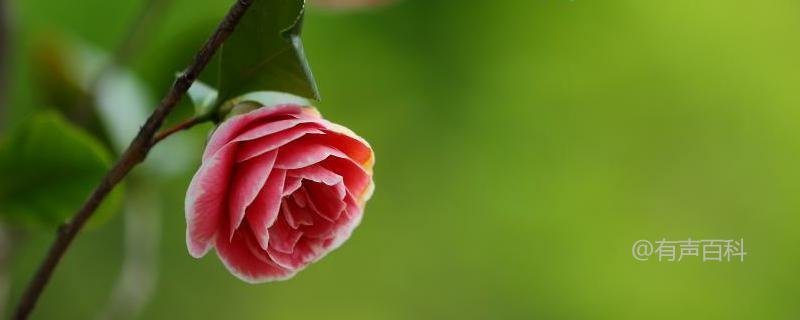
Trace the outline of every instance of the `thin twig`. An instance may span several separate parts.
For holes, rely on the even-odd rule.
[[[174,107],[185,94],[191,85],[208,63],[215,52],[232,32],[236,25],[254,0],[238,0],[232,7],[215,31],[196,55],[193,61],[185,71],[176,79],[170,90],[147,120],[129,146],[123,153],[73,218],[59,228],[56,238],[21,299],[14,315],[14,319],[27,319],[58,263],[79,231],[96,210],[102,201],[112,190],[136,165],[144,160],[155,143],[154,136]]]
[[[188,129],[196,125],[207,121],[206,119],[197,117],[192,117],[170,128],[164,130],[158,133],[154,138],[154,144],[159,142],[173,134],[180,131]]]

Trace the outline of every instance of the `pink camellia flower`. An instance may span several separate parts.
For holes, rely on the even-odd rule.
[[[342,244],[360,222],[365,203],[370,197],[374,188],[372,180],[373,153],[368,143],[348,129],[323,119],[314,108],[287,104],[274,107],[264,107],[229,119],[220,125],[212,135],[203,155],[202,165],[193,178],[186,195],[187,243],[190,254],[197,258],[204,256],[213,245],[226,267],[240,279],[253,283],[286,279]]]

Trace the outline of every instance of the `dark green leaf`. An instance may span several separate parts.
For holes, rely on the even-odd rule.
[[[219,83],[220,101],[224,101],[250,91],[282,91],[309,98],[319,99],[316,84],[306,59],[300,37],[304,7],[304,0],[258,0],[253,3],[221,50]]]
[[[70,124],[54,111],[35,115],[31,120],[20,127],[0,145],[0,217],[9,222],[23,225],[53,227],[64,221],[75,213],[111,165],[111,155],[96,139],[80,129]],[[118,187],[108,197],[90,222],[92,224],[100,223],[120,208],[122,190]]]

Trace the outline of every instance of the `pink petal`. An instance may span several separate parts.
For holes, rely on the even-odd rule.
[[[323,144],[329,145],[345,153],[351,159],[362,165],[366,165],[373,161],[373,151],[366,141],[348,129],[331,123],[327,121],[323,122],[327,124],[326,135],[318,137]]]
[[[273,262],[266,253],[265,251],[260,249],[250,230],[241,230],[231,237],[227,233],[227,229],[223,228],[221,232],[221,236],[217,237],[216,246],[217,254],[231,273],[243,280],[252,283],[257,283],[278,280],[284,280],[292,277],[296,272],[282,267]]]
[[[237,162],[244,161],[277,148],[308,134],[322,134],[323,132],[312,126],[306,125],[299,125],[294,127],[250,141],[246,141],[241,145],[237,154]]]
[[[331,251],[336,249],[349,239],[352,234],[353,230],[360,224],[361,219],[361,215],[358,215],[356,219],[352,219],[348,220],[348,223],[341,228],[337,230],[336,235],[332,238],[326,239],[326,248]]]
[[[342,152],[328,146],[314,142],[309,140],[307,136],[288,144],[281,148],[275,167],[283,169],[297,169],[309,166],[319,162],[331,156],[347,157]]]
[[[306,196],[304,189],[301,193],[299,189],[298,192],[293,193],[291,196],[292,200],[294,200],[295,204],[301,208],[306,208],[308,204],[309,199],[308,201],[307,194]]]
[[[372,179],[370,174],[367,172],[360,166],[351,160],[333,156],[335,157],[330,157],[320,162],[320,165],[329,170],[343,177],[344,177],[344,183],[348,190],[359,197],[367,191]]]
[[[363,216],[362,211],[363,213],[362,207],[358,205],[352,195],[348,193],[345,200],[348,204],[347,214],[345,216],[348,218],[342,218],[338,227],[335,232],[335,234],[328,246],[328,250],[333,250],[337,248],[347,240],[351,236],[352,232],[360,223]]]
[[[297,204],[297,200],[293,201],[289,201],[288,200],[283,202],[283,216],[286,220],[287,223],[291,228],[296,229],[303,225],[311,225],[314,221],[314,213],[312,212],[310,207],[305,207]],[[304,189],[301,188],[291,196],[295,199],[299,198],[304,199],[301,201],[309,201]]]
[[[303,178],[312,181],[332,186],[341,183],[343,179],[341,176],[319,165],[315,164],[302,168],[291,170],[288,173],[289,176]]]
[[[278,251],[273,248],[269,248],[267,252],[271,259],[277,264],[285,268],[298,271],[306,266],[310,263],[315,261],[322,257],[327,252],[323,246],[323,241],[312,239],[302,239],[295,247],[293,252],[289,253]]]
[[[326,239],[335,237],[338,229],[344,224],[345,220],[347,220],[346,215],[341,215],[341,221],[330,221],[318,216],[314,219],[314,223],[308,226],[304,226],[301,230],[306,238],[319,239]]]
[[[315,220],[313,225],[301,229],[306,237],[321,239],[331,239],[338,238],[342,242],[348,238],[352,230],[360,223],[362,213],[362,209],[349,192],[344,200],[347,205],[346,213],[333,222],[328,221],[320,218]]]
[[[281,201],[281,195],[287,171],[278,169],[271,172],[264,186],[259,193],[255,200],[247,209],[246,219],[255,236],[261,248],[267,249],[269,241],[269,233],[268,228],[272,226],[278,217],[280,211]]]
[[[191,181],[185,200],[185,212],[187,223],[187,246],[191,255],[195,257],[202,257],[211,248],[211,241],[218,230],[225,209],[224,205],[227,194],[226,190],[229,183],[234,154],[235,146],[229,146],[223,148],[211,158],[204,162]]]
[[[363,206],[357,203],[356,199],[354,198],[352,194],[348,193],[345,198],[345,202],[347,205],[346,213],[347,212],[346,216],[348,216],[347,221],[344,225],[339,231],[338,237],[344,236],[345,240],[350,234],[359,224],[363,216]]]
[[[273,225],[269,229],[270,236],[269,237],[269,245],[268,250],[273,249],[281,252],[290,253],[294,250],[295,245],[302,236],[302,232],[291,228],[284,219],[277,219]]]
[[[209,158],[248,128],[255,122],[270,118],[270,117],[289,116],[295,118],[305,117],[302,106],[292,105],[280,105],[282,106],[260,108],[251,112],[235,116],[225,121],[215,130],[210,139],[203,155],[203,159]]]
[[[351,219],[357,216],[362,214],[363,210],[363,205],[359,203],[353,194],[348,191],[345,197],[344,201],[347,207],[345,211],[347,216],[351,218]]]
[[[245,210],[256,198],[264,186],[271,171],[277,155],[277,151],[272,151],[264,155],[236,165],[234,168],[233,179],[230,186],[229,203],[230,234],[232,236],[241,223],[245,215]],[[282,180],[279,185],[282,186],[283,182]]]
[[[344,187],[340,184],[335,187],[313,182],[303,184],[310,200],[310,206],[323,218],[329,221],[336,221],[344,210],[346,205],[342,200],[345,192]]]
[[[286,268],[297,271],[305,267],[309,264],[322,258],[331,251],[337,248],[349,238],[353,230],[360,223],[361,217],[360,209],[352,195],[348,194],[344,199],[348,204],[348,210],[353,209],[358,211],[351,215],[342,215],[340,219],[334,223],[329,222],[320,218],[316,219],[314,226],[308,226],[303,228],[304,232],[303,236],[295,246],[293,251],[290,253],[278,251],[273,248],[268,248],[267,252],[272,261]],[[308,237],[311,235],[317,235],[314,237]]]
[[[254,124],[251,128],[246,130],[232,140],[230,141],[242,142],[255,140],[293,128],[302,123],[314,122],[310,119],[306,119],[288,118],[289,119],[275,120],[271,120],[267,122],[254,122]]]
[[[283,190],[282,196],[287,196],[293,193],[297,190],[302,186],[302,179],[297,177],[292,177],[287,175]]]

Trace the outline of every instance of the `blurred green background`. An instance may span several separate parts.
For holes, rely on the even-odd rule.
[[[524,0],[483,1],[407,0],[375,10],[336,13],[311,7],[305,19],[304,45],[324,99],[317,106],[327,118],[346,125],[370,141],[376,152],[376,191],[362,223],[347,244],[289,281],[251,286],[231,276],[213,253],[196,261],[185,250],[184,192],[198,163],[208,126],[187,133],[189,162],[174,175],[160,179],[157,280],[138,319],[724,319],[797,319],[800,315],[800,214],[800,42],[800,2],[787,0],[744,1]],[[8,123],[19,123],[44,106],[32,76],[35,41],[53,32],[70,35],[107,50],[115,48],[142,4],[138,0],[11,1],[14,21]],[[94,319],[106,306],[122,265],[125,215],[118,215],[103,227],[84,232],[59,267],[33,315],[37,319]],[[233,1],[175,0],[163,12],[129,66],[159,98]],[[745,262],[638,262],[631,255],[631,245],[638,239],[745,239]],[[9,304],[14,304],[52,238],[51,232],[27,233],[12,246]]]

